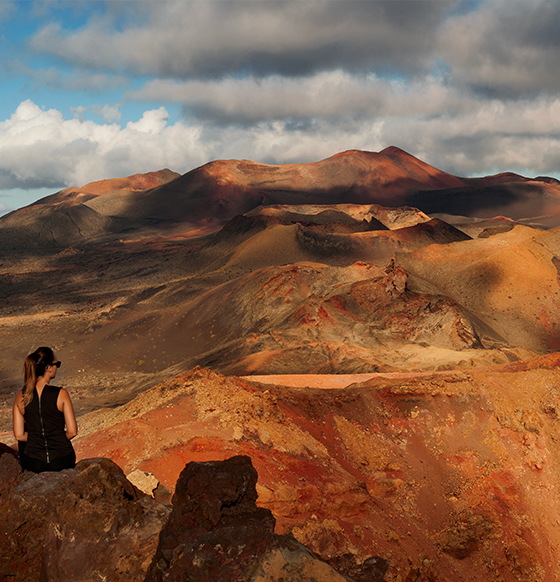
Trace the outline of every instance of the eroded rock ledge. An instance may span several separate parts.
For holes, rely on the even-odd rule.
[[[120,467],[108,459],[101,458],[81,460],[74,469],[53,473],[36,474],[19,471],[19,463],[4,445],[0,451],[0,514],[2,518],[0,529],[0,580],[54,582],[108,580],[115,582],[137,581],[143,579],[157,545],[158,535],[171,509],[137,490],[125,477]]]
[[[178,480],[172,506],[165,505],[144,494],[128,481],[120,467],[108,459],[100,458],[81,460],[75,468],[57,473],[34,474],[20,471],[17,453],[0,442],[0,514],[2,518],[0,534],[0,581],[49,582],[107,580],[114,582],[144,581],[149,582],[201,581],[256,582],[290,581],[295,582],[341,582],[353,580],[344,574],[352,573],[356,581],[381,582],[388,565],[384,560],[374,558],[359,566],[351,557],[337,565],[338,570],[320,559],[292,536],[274,534],[275,520],[270,511],[256,506],[257,473],[248,456],[237,456],[227,460],[187,464]]]

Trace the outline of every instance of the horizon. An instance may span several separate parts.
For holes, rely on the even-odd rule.
[[[0,106],[0,216],[67,187],[168,168],[182,174],[216,159],[249,159],[256,162],[278,164],[314,162],[349,149],[380,151],[393,144],[438,169],[464,178],[510,172],[529,177],[560,177],[559,84],[560,50],[553,41],[560,16],[560,4],[550,1],[472,0],[322,0],[301,2],[272,0],[193,1],[156,3],[127,1],[52,3],[5,1],[0,3],[3,93]]]

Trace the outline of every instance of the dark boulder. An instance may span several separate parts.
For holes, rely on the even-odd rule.
[[[0,513],[2,520],[0,527],[0,580],[28,582],[55,582],[103,580],[114,582],[131,582],[143,579],[157,545],[159,532],[169,513],[169,508],[140,492],[126,479],[121,469],[109,459],[89,459],[78,462],[76,468],[54,473],[36,474],[18,471],[17,478],[0,490]],[[10,454],[4,451],[0,458],[0,464],[7,462],[11,465]]]
[[[11,486],[15,483],[21,472],[21,468],[18,453],[13,449],[3,443],[0,443],[0,497],[2,494],[2,490],[7,487]]]
[[[159,545],[145,582],[182,582],[186,581],[207,582],[225,581],[232,582],[271,582],[283,580],[293,582],[343,582],[348,579],[320,560],[290,535],[274,535],[275,520],[270,511],[256,506],[257,494],[256,490],[257,474],[248,456],[237,456],[227,460],[188,464],[180,475],[173,500],[173,510],[168,522],[161,532]]]

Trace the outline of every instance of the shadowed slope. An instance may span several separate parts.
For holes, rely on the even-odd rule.
[[[146,225],[146,221],[131,221],[128,216],[119,218],[119,213],[130,205],[130,199],[139,191],[158,186],[179,175],[167,170],[145,174],[139,174],[125,178],[105,180],[89,184],[81,188],[68,188],[21,209],[16,210],[0,219],[0,249],[7,250],[58,248],[97,242],[99,238],[107,235],[112,238],[114,234],[133,228],[137,229]]]
[[[432,246],[407,254],[397,254],[397,261],[410,275],[410,285],[413,289],[446,295],[480,318],[495,330],[512,345],[522,345],[535,350],[559,349],[560,343],[560,326],[558,316],[560,309],[560,281],[559,277],[560,229],[540,232],[521,226],[517,226],[510,231],[487,238],[455,243],[444,246]]]
[[[516,220],[532,217],[540,217],[544,215],[558,215],[560,211],[560,182],[556,180],[537,179],[533,180],[513,174],[505,174],[493,177],[465,180],[466,186],[427,191],[423,190],[410,195],[407,199],[407,203],[422,209],[426,213],[443,213],[490,218],[499,215],[505,215]]]
[[[113,221],[108,217],[102,215],[82,204],[66,203],[37,205],[21,209],[11,213],[3,218],[0,223],[0,248],[4,251],[10,250],[29,249],[62,248],[82,243],[98,237],[99,235],[112,232]]]

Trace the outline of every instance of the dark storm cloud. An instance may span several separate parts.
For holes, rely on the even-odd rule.
[[[31,42],[35,49],[78,65],[99,69],[176,78],[209,78],[232,74],[277,74],[292,76],[339,68],[351,71],[420,72],[430,70],[437,33],[449,10],[457,3],[452,0],[404,0],[370,1],[341,0],[321,1],[279,1],[233,0],[226,2],[173,2],[149,3],[153,11],[147,23],[143,12],[141,24],[130,24],[123,30],[114,29],[112,20],[95,20],[87,28],[74,32],[66,31],[56,24],[47,25]]]
[[[497,0],[481,4],[476,10],[450,19],[441,27],[439,50],[450,67],[453,81],[456,85],[462,84],[490,97],[515,98],[546,92],[554,94],[560,87],[560,3],[553,0]]]

